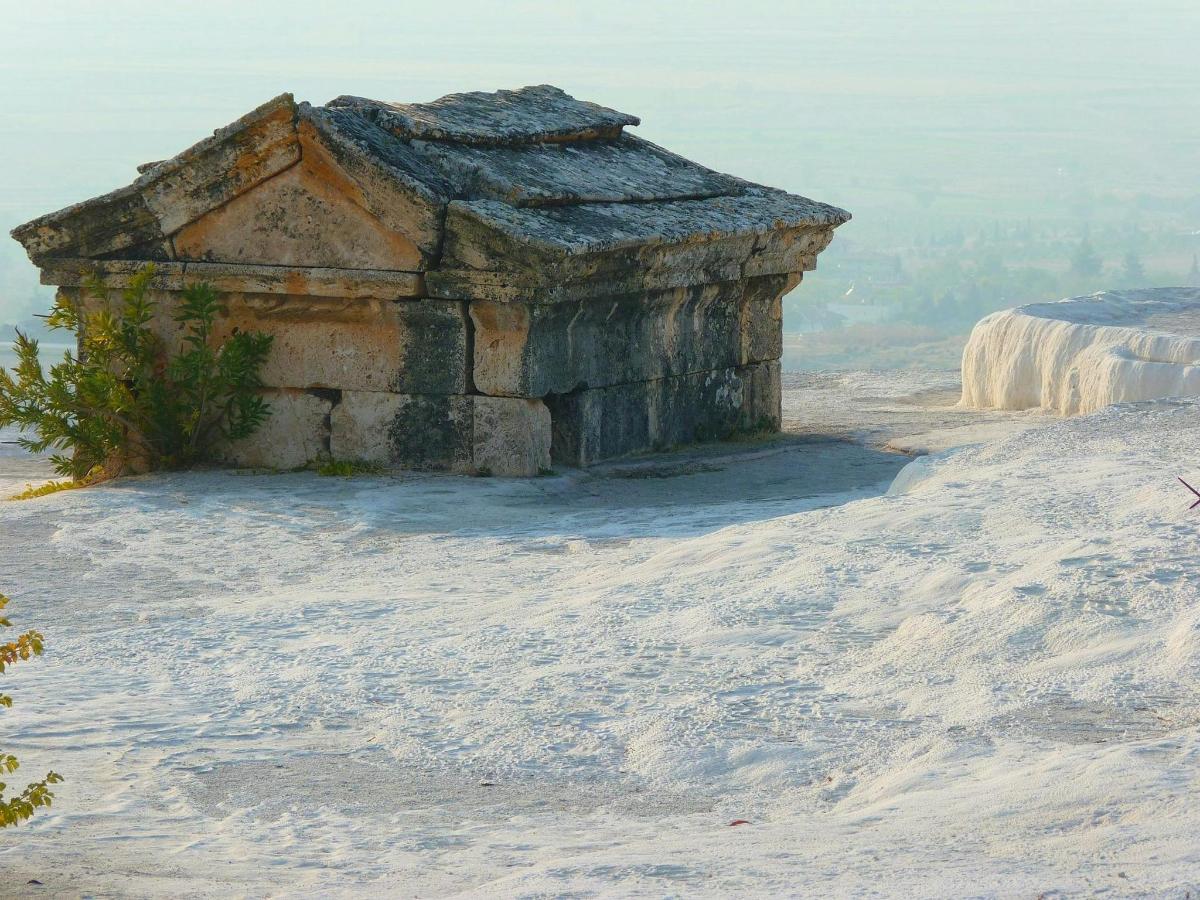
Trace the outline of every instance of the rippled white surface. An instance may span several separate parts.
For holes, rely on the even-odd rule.
[[[1193,402],[1121,407],[991,440],[920,463],[883,496],[903,459],[817,440],[754,448],[743,458],[702,454],[629,471],[522,481],[425,477],[344,479],[207,473],[138,478],[0,507],[0,589],[13,595],[16,623],[43,627],[48,655],[4,679],[18,705],[3,714],[8,744],[32,774],[51,764],[68,776],[53,811],[5,837],[0,866],[16,884],[35,876],[51,891],[168,896],[313,895],[809,894],[922,896],[1182,893],[1200,883],[1200,639],[1196,518],[1174,476],[1195,477],[1200,410]]]

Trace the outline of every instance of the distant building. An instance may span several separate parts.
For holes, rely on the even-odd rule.
[[[572,465],[780,422],[781,297],[799,282],[849,214],[840,209],[711,171],[623,131],[640,120],[542,85],[508,92],[455,94],[427,104],[394,104],[346,96],[318,108],[282,95],[168,161],[145,164],[131,186],[37,219],[13,231],[49,283],[77,298],[83,276],[95,270],[116,296],[135,269],[155,261],[157,297],[168,307],[185,284],[205,280],[227,294],[230,308],[219,329],[265,330],[276,338],[264,374],[272,415],[257,435],[227,449],[234,463],[291,467],[319,458],[363,459],[403,466],[527,475],[556,463]],[[169,341],[173,322],[164,314],[159,327]]]

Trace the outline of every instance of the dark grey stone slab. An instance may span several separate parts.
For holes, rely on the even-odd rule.
[[[336,155],[337,160],[351,171],[366,160],[377,167],[386,167],[389,174],[415,191],[424,193],[431,202],[444,201],[455,193],[452,184],[408,142],[396,140],[392,134],[351,109],[314,107],[307,103],[300,103],[298,109],[298,119],[311,121],[320,131],[335,138],[340,150]],[[357,158],[349,166],[344,165],[346,158]]]
[[[413,141],[412,148],[453,185],[453,195],[460,198],[487,198],[522,207],[586,203],[629,202],[709,197],[742,193],[746,182],[710,170],[640,138],[624,135],[614,140],[487,147],[428,141]]]
[[[557,207],[519,208],[496,201],[454,201],[447,208],[446,237],[440,267],[426,278],[431,295],[440,297],[552,303],[605,295],[737,279],[757,275],[800,273],[815,268],[817,255],[829,244],[835,227],[850,218],[843,210],[793,195],[753,187],[740,196],[641,203],[599,203]]]
[[[591,102],[579,101],[552,85],[539,85],[510,90],[451,94],[429,103],[391,103],[350,96],[340,96],[327,106],[355,109],[374,118],[379,125],[402,137],[476,144],[526,143],[616,136],[625,125],[639,125],[639,118]]]
[[[781,400],[779,361],[768,361],[754,365],[584,391],[545,398],[552,418],[552,457],[555,463],[582,466],[631,453],[655,450],[688,443],[723,439],[744,430],[779,430]]]
[[[772,234],[777,231],[807,227],[837,227],[850,219],[850,213],[833,206],[776,190],[754,187],[739,195],[661,203],[605,203],[539,208],[522,208],[491,200],[457,201],[449,204],[444,268],[520,269],[526,255],[506,244],[526,245],[528,252],[544,253],[549,257],[581,256],[603,252],[683,242],[703,234],[705,242],[736,236]],[[499,233],[491,245],[478,240],[479,225]]]

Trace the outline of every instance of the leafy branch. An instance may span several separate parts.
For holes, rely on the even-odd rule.
[[[149,290],[156,272],[152,263],[139,270],[116,300],[96,275],[86,279],[77,299],[61,291],[47,320],[48,327],[73,332],[78,350],[44,370],[37,341],[18,331],[14,347],[18,362],[11,372],[0,368],[0,426],[15,425],[23,432],[17,441],[30,452],[59,451],[50,456],[56,471],[77,481],[102,479],[131,471],[183,468],[209,457],[217,440],[240,440],[252,434],[270,413],[261,396],[259,373],[269,354],[273,337],[262,333],[235,331],[218,344],[214,339],[218,318],[227,312],[217,292],[207,283],[192,284],[180,292],[173,314],[178,350],[173,353],[160,332],[169,329],[160,317],[158,301]]]
[[[8,784],[0,780],[0,828],[17,824],[33,816],[36,809],[51,806],[54,795],[50,785],[62,782],[62,777],[51,770],[42,780],[29,784],[14,796],[5,796]],[[43,653],[43,637],[38,631],[31,630],[20,635],[14,640],[0,644],[0,673],[6,672],[8,667],[19,661],[26,661]],[[19,762],[14,755],[0,752],[0,776],[11,775],[19,768]],[[0,706],[11,708],[13,700],[8,694],[0,694]],[[0,611],[0,627],[7,628],[12,627],[11,621]],[[7,606],[9,598],[0,593],[0,610]]]

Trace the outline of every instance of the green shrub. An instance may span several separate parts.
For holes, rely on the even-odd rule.
[[[78,304],[60,294],[47,321],[49,327],[73,332],[79,352],[65,354],[62,362],[43,370],[36,341],[19,332],[14,347],[19,361],[11,373],[0,368],[0,426],[14,425],[37,436],[18,439],[29,452],[60,451],[51,457],[57,473],[76,479],[112,477],[125,472],[186,467],[209,456],[217,439],[236,440],[252,435],[270,412],[259,394],[259,372],[271,347],[271,335],[237,331],[216,346],[212,335],[215,318],[225,311],[215,290],[207,284],[193,284],[182,291],[173,317],[182,334],[180,349],[172,354],[152,329],[157,303],[146,294],[156,270],[149,264],[133,276],[116,309],[106,301],[107,289],[94,275],[86,281]],[[88,294],[100,302],[96,311],[86,312],[83,301]]]
[[[0,780],[0,827],[15,825],[31,817],[38,807],[50,807],[54,795],[49,786],[63,781],[61,776],[51,771],[42,780],[27,785],[18,795],[6,796],[7,784]],[[26,661],[43,652],[43,638],[39,632],[31,630],[11,641],[0,644],[0,673],[6,672],[7,667],[18,661]],[[13,773],[19,768],[19,763],[15,756],[0,751],[0,777]],[[7,708],[12,707],[12,697],[0,693],[0,706]],[[11,622],[0,612],[0,627],[6,628],[11,627]],[[9,598],[0,593],[0,611],[8,604]]]

